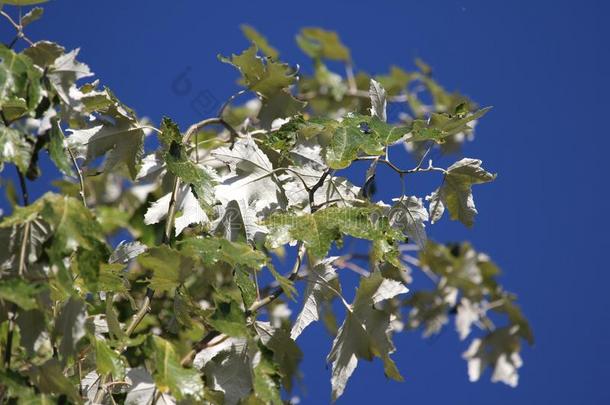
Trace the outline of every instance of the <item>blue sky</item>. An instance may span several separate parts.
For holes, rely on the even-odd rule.
[[[482,158],[487,169],[500,174],[494,183],[474,188],[479,214],[473,230],[446,220],[430,229],[431,236],[440,241],[470,239],[478,249],[489,253],[504,270],[502,282],[516,294],[535,331],[536,346],[525,350],[520,386],[515,389],[489,382],[489,374],[476,384],[468,383],[465,363],[460,357],[465,348],[451,327],[438,337],[424,342],[417,333],[396,335],[396,361],[406,379],[405,383],[386,382],[379,362],[360,364],[339,404],[364,404],[376,399],[384,403],[529,404],[610,403],[607,379],[610,374],[609,249],[607,205],[607,159],[610,140],[606,123],[610,90],[610,56],[608,52],[610,4],[601,1],[386,1],[325,1],[281,2],[125,1],[109,0],[102,2],[54,0],[46,8],[46,16],[28,30],[30,38],[55,40],[69,48],[82,47],[81,58],[126,104],[156,122],[166,114],[185,126],[203,117],[190,103],[199,93],[220,103],[237,89],[234,69],[217,61],[215,54],[237,52],[248,46],[237,26],[247,22],[262,31],[287,61],[307,66],[306,58],[297,49],[293,37],[301,26],[320,26],[337,31],[351,50],[357,68],[383,74],[392,63],[411,69],[414,57],[421,57],[433,66],[436,78],[448,88],[462,91],[480,103],[495,107],[479,124],[476,141],[465,148],[464,156]],[[321,327],[313,327],[303,335],[305,395],[302,404],[327,403],[330,397],[329,371],[324,362],[331,343]],[[181,95],[172,90],[172,83],[185,71],[193,85],[189,94]],[[399,187],[389,173],[381,178],[382,187]],[[48,177],[31,186],[34,195],[41,195]],[[5,23],[0,28],[2,38],[12,37]]]

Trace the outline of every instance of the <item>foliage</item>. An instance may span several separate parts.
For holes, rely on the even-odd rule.
[[[243,89],[228,100],[217,116],[206,118],[183,131],[168,117],[156,128],[141,119],[107,88],[101,88],[87,65],[77,60],[78,52],[48,41],[31,42],[22,29],[43,15],[40,7],[23,14],[7,7],[1,13],[17,30],[15,40],[0,49],[0,172],[17,169],[21,198],[8,178],[3,178],[13,209],[0,218],[0,335],[3,357],[0,373],[0,399],[9,402],[45,402],[149,404],[158,401],[173,403],[279,404],[294,386],[303,354],[295,341],[310,324],[322,319],[329,332],[332,401],[341,396],[360,360],[381,359],[387,378],[403,380],[393,358],[395,334],[421,327],[425,337],[439,332],[453,316],[460,339],[472,339],[464,354],[470,379],[476,382],[487,367],[492,368],[492,379],[515,387],[522,362],[519,353],[522,342],[533,343],[533,334],[512,295],[498,283],[499,270],[488,257],[467,243],[439,244],[428,239],[426,224],[440,221],[446,208],[449,218],[472,227],[476,213],[473,186],[495,180],[478,159],[453,157],[473,135],[475,124],[487,111],[460,94],[445,91],[432,76],[430,67],[418,60],[415,72],[393,66],[387,75],[371,76],[362,71],[354,72],[350,51],[335,33],[318,28],[302,29],[295,41],[312,63],[312,75],[279,60],[279,51],[251,26],[241,27],[251,44],[244,52],[219,59],[237,68]],[[376,172],[383,165],[398,174],[403,189],[387,204],[375,197]],[[55,189],[30,202],[26,186],[40,177],[39,161],[56,167]],[[425,173],[433,179],[429,196],[416,196],[406,187],[405,178]],[[455,161],[444,169],[424,160],[435,152]],[[413,168],[400,168],[390,156],[413,157]],[[290,269],[275,268],[295,248],[296,260]],[[351,304],[343,294],[349,284],[358,286]],[[293,321],[285,313],[288,304],[300,310]],[[331,69],[327,62],[347,68],[345,77]],[[237,98],[248,95],[258,102],[238,104]],[[366,168],[364,179],[346,167]],[[21,7],[40,1],[4,1]]]

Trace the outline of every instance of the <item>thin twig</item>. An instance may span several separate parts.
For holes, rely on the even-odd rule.
[[[248,313],[252,313],[265,306],[272,302],[281,296],[283,292],[282,286],[278,286],[277,288],[264,298],[256,301],[248,308]],[[294,281],[296,278],[306,252],[305,246],[303,242],[299,242],[298,246],[298,250],[297,257],[294,264],[291,272],[287,278],[291,281]]]
[[[87,209],[87,204],[85,192],[85,184],[83,174],[81,169],[78,164],[75,156],[72,151],[70,147],[68,147],[66,148],[70,156],[73,163],[74,168],[77,173],[78,179],[79,179],[80,189],[79,193],[81,197],[83,204]]]

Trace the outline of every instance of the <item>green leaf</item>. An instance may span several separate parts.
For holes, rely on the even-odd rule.
[[[25,6],[43,3],[47,2],[49,0],[2,0],[2,3],[17,6]]]
[[[22,27],[25,27],[35,21],[41,18],[44,12],[44,9],[40,7],[34,7],[24,15],[21,18],[21,23]]]
[[[189,256],[196,256],[205,265],[211,265],[220,262],[224,262],[234,267],[243,266],[252,269],[259,269],[266,263],[267,259],[266,255],[260,251],[254,250],[249,244],[237,242],[232,242],[226,239],[217,237],[203,237],[201,238],[190,238],[180,241],[178,245],[181,251],[184,251]]]
[[[30,58],[24,54],[19,54],[15,52],[3,45],[0,45],[0,109],[4,110],[6,102],[10,103],[18,99],[26,101],[26,106],[27,110],[31,110],[35,109],[42,97],[40,80],[41,74],[34,66]],[[19,116],[12,116],[11,119],[15,119]]]
[[[282,377],[282,384],[289,392],[292,388],[292,379],[298,375],[298,366],[303,357],[303,353],[287,331],[280,328],[273,328],[269,323],[260,321],[255,324],[256,330],[264,345],[273,352],[273,360],[278,366],[279,371]]]
[[[265,358],[265,356],[261,356],[260,362],[253,368],[253,387],[256,397],[261,400],[266,404],[280,405],[283,404],[281,399],[279,385],[276,379],[276,371],[272,362]]]
[[[40,293],[46,289],[44,285],[13,278],[8,280],[4,279],[0,285],[0,299],[12,302],[24,310],[30,310],[38,308],[37,299]]]
[[[60,171],[69,176],[74,176],[70,159],[64,146],[65,137],[57,119],[53,119],[51,125],[51,129],[49,132],[49,140],[48,149],[50,157]]]
[[[196,370],[183,368],[180,364],[180,360],[175,350],[169,341],[154,335],[151,339],[154,351],[154,357],[155,371],[153,375],[158,389],[163,393],[170,393],[178,400],[189,398],[196,401],[202,401],[204,388],[202,379]]]
[[[190,257],[186,256],[175,250],[165,245],[149,249],[145,254],[140,255],[137,260],[143,268],[154,271],[150,283],[150,288],[159,291],[170,291],[174,289],[185,282],[188,277],[193,274],[194,260]]]
[[[213,193],[214,182],[209,172],[203,169],[189,159],[185,146],[182,143],[182,138],[178,126],[168,118],[164,118],[161,128],[162,133],[161,138],[167,149],[164,156],[168,171],[180,178],[185,184],[190,184],[200,204],[203,209],[209,209],[214,200]]]
[[[271,262],[267,263],[268,268],[278,283],[283,292],[288,299],[293,299],[296,294],[296,289],[293,282],[289,279],[283,276],[277,272],[275,268]]]
[[[257,293],[256,286],[253,280],[252,280],[248,271],[240,267],[235,269],[235,282],[240,290],[241,292],[245,307],[248,308],[256,301],[257,297]]]
[[[117,380],[122,380],[125,375],[125,364],[121,356],[110,348],[106,343],[106,342],[100,339],[95,338],[96,364],[97,371],[101,375],[112,375]]]
[[[330,143],[327,147],[325,156],[328,166],[335,169],[341,169],[349,166],[354,159],[362,152],[371,155],[381,155],[384,151],[385,147],[396,142],[408,132],[408,129],[403,127],[395,127],[384,122],[375,116],[372,117],[349,113],[340,123],[333,123],[331,128],[325,129],[333,133]]]
[[[427,120],[423,120],[419,119],[414,121],[412,127],[411,136],[406,138],[405,142],[419,142],[432,140],[441,143],[448,137],[471,129],[467,124],[480,118],[489,111],[492,107],[486,107],[470,114],[458,113],[454,115],[450,115],[445,113],[432,113],[431,117]]]
[[[330,207],[311,214],[298,215],[294,214],[277,214],[270,217],[266,223],[271,230],[266,243],[273,249],[293,240],[300,240],[304,242],[309,253],[319,258],[325,257],[333,241],[340,240],[343,234],[349,235],[360,239],[377,240],[390,238],[398,240],[402,239],[397,230],[393,230],[388,224],[380,219],[381,213],[378,207],[361,208],[349,207],[342,208],[336,207]]]
[[[216,303],[216,310],[208,320],[208,323],[216,330],[229,336],[236,337],[243,337],[248,336],[248,329],[246,325],[246,316],[244,312],[241,308],[238,302],[229,299],[225,301],[219,299]]]
[[[245,36],[259,49],[267,56],[273,59],[278,59],[279,53],[276,49],[269,44],[266,38],[251,26],[244,24],[240,28]]]
[[[56,359],[52,358],[41,365],[32,367],[28,372],[35,385],[41,392],[46,393],[62,394],[66,395],[71,402],[77,404],[82,404],[83,402],[74,384],[64,375],[62,366]]]
[[[433,223],[440,219],[446,206],[449,211],[452,220],[458,220],[470,228],[474,223],[474,216],[477,214],[471,189],[472,185],[486,183],[494,180],[497,176],[486,171],[481,167],[482,161],[475,159],[465,158],[450,166],[447,170],[442,185],[427,198],[430,203],[430,218]]]
[[[17,130],[0,125],[0,170],[4,162],[15,164],[23,174],[27,172],[32,154],[32,145],[26,140],[26,136]]]
[[[231,64],[241,71],[243,85],[250,90],[259,93],[265,98],[270,98],[280,90],[289,86],[295,82],[295,75],[290,66],[270,59],[264,60],[257,55],[258,50],[255,44],[239,55],[233,55],[229,58],[219,56],[219,59],[223,62]]]
[[[296,38],[297,43],[304,53],[313,58],[319,59],[320,58],[333,60],[350,61],[350,51],[341,41],[336,33],[319,28],[304,28]]]

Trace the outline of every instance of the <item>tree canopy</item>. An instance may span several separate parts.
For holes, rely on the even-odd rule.
[[[15,28],[15,39],[0,47],[0,165],[3,187],[13,208],[0,217],[0,341],[3,357],[0,372],[0,399],[13,403],[149,403],[284,404],[299,376],[299,363],[306,354],[298,347],[299,337],[311,323],[322,321],[330,339],[328,356],[333,402],[343,394],[359,361],[380,359],[387,377],[401,382],[401,366],[393,361],[393,335],[421,329],[424,338],[438,333],[452,322],[464,345],[469,379],[476,382],[489,367],[492,381],[517,386],[521,344],[534,342],[532,332],[513,295],[498,284],[499,268],[468,242],[442,244],[427,237],[428,229],[439,220],[454,220],[473,227],[477,211],[475,199],[477,185],[492,182],[496,176],[478,158],[457,158],[447,167],[436,166],[430,155],[456,156],[474,136],[476,124],[489,111],[461,94],[444,90],[426,63],[417,59],[415,71],[393,66],[382,76],[355,70],[350,51],[336,33],[319,28],[303,28],[295,41],[312,67],[310,74],[281,58],[281,54],[253,27],[241,26],[249,45],[243,52],[218,58],[235,69],[242,90],[228,98],[215,116],[205,117],[184,130],[167,116],[158,125],[140,117],[99,80],[74,51],[50,41],[30,39],[26,28],[44,15],[42,7],[22,11],[10,6],[31,6],[43,0],[4,0],[0,16]],[[428,193],[416,196],[407,179],[426,175],[430,185]],[[37,180],[50,161],[58,178],[51,186]],[[395,183],[381,183],[375,175],[382,165],[395,173]],[[48,191],[40,199],[30,201],[27,187],[33,184]],[[378,187],[394,190],[394,198],[385,202],[375,197]],[[367,169],[360,179],[346,169],[358,165]],[[16,169],[19,185],[12,184],[4,173]],[[355,295],[341,286],[356,282]],[[413,283],[415,277],[425,277],[427,282]]]

